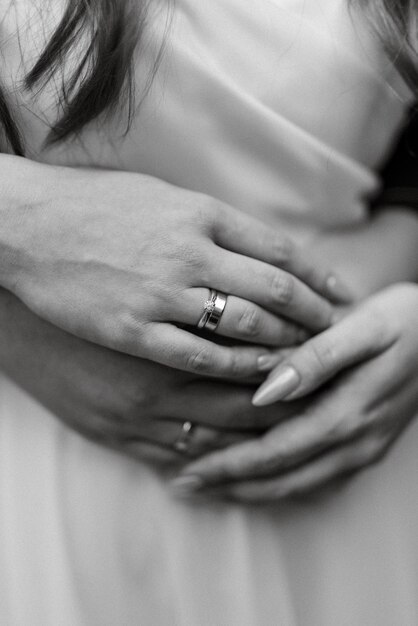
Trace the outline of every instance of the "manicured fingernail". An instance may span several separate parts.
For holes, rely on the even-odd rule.
[[[299,386],[300,378],[298,373],[292,366],[286,366],[277,374],[266,380],[266,382],[257,390],[251,402],[256,406],[264,406],[276,401],[281,400],[285,398]]]
[[[181,495],[185,495],[190,494],[198,490],[203,486],[203,481],[197,476],[191,476],[181,476],[171,481],[171,486],[177,494]]]
[[[339,301],[348,302],[352,301],[352,294],[348,288],[340,278],[333,274],[331,274],[327,279],[326,284],[327,290],[330,296],[338,300]]]
[[[271,354],[261,355],[263,356],[258,357],[257,364],[258,369],[260,372],[269,371],[274,367],[280,362],[280,358],[276,355]]]

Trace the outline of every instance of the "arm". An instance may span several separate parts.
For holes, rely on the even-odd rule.
[[[188,458],[243,440],[257,430],[263,430],[280,418],[276,407],[267,410],[262,419],[251,403],[253,387],[229,385],[212,380],[198,378],[180,371],[113,351],[77,338],[38,318],[10,293],[0,289],[0,369],[9,377],[68,426],[91,440],[141,460],[148,459],[153,463],[181,464]],[[195,425],[190,445],[184,455],[173,451],[184,420],[192,420]],[[294,408],[290,407],[282,413],[282,417],[294,413]]]
[[[274,345],[295,342],[302,324],[315,331],[328,327],[334,308],[324,294],[335,294],[335,284],[327,280],[328,273],[312,265],[282,234],[275,235],[260,222],[201,194],[181,189],[147,176],[123,172],[74,169],[37,164],[20,158],[0,155],[3,186],[1,197],[0,284],[11,291],[39,316],[76,335],[102,345],[191,372],[225,377],[250,375],[257,371],[257,359],[263,351],[257,344]],[[188,328],[197,326],[210,287],[231,295],[218,329],[220,334],[255,344],[225,347],[189,332]]]
[[[365,300],[358,308],[330,329],[313,338],[293,353],[277,355],[277,365],[254,398],[254,404],[261,406],[280,401],[291,405],[303,398],[309,402],[290,421],[277,425],[262,437],[208,456],[186,468],[180,484],[189,486],[190,491],[198,488],[248,501],[259,502],[301,495],[324,486],[341,476],[358,471],[380,460],[418,411],[418,286],[411,283],[397,285]],[[416,207],[418,180],[414,143],[418,154],[417,120],[414,119],[415,132],[408,128],[384,173],[386,187],[380,197],[380,202],[390,201],[396,204],[408,198],[412,206],[405,208],[384,208],[376,206],[370,224],[354,232],[337,235],[328,244],[340,265],[340,270],[356,287],[358,296],[364,296],[386,283],[409,277],[414,280],[417,276]],[[269,363],[270,368],[274,363],[274,357]]]
[[[233,446],[225,451],[216,452],[187,466],[182,476],[183,484],[189,484],[189,491],[199,489],[254,502],[260,502],[302,495],[329,484],[333,481],[374,464],[384,456],[412,419],[418,415],[418,285],[400,283],[365,300],[355,311],[326,331],[313,338],[286,358],[272,373],[254,399],[258,405],[281,401],[288,406],[304,396],[309,402],[308,408],[273,428],[260,438]]]

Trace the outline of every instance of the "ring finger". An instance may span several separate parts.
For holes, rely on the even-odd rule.
[[[143,434],[139,433],[139,437],[143,440],[172,451],[180,455],[190,458],[194,458],[211,451],[223,448],[244,441],[249,438],[244,433],[218,430],[199,425],[187,420],[181,421],[169,419],[161,419],[157,420],[153,419],[143,423]]]
[[[211,257],[213,270],[208,275],[207,279],[210,283],[203,286],[215,288],[255,302],[275,314],[279,314],[314,331],[322,331],[331,324],[334,313],[334,308],[329,301],[317,293],[296,277],[287,272],[269,265],[265,263],[219,249]]]
[[[273,346],[291,346],[299,344],[306,340],[309,336],[306,330],[291,322],[267,311],[256,304],[235,296],[229,295],[215,332],[221,335],[247,342]],[[178,315],[184,323],[197,327],[199,321],[204,311],[204,307],[210,293],[208,289],[195,288],[185,292],[180,301]]]

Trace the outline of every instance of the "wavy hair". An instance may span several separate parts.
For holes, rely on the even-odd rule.
[[[128,128],[134,108],[135,87],[133,81],[133,63],[134,53],[143,36],[148,9],[148,0],[68,0],[64,14],[41,55],[25,78],[25,87],[29,90],[40,89],[50,81],[82,37],[87,37],[87,44],[76,68],[66,80],[59,95],[62,114],[50,131],[47,142],[52,143],[62,141],[78,134],[87,124],[103,115],[112,113],[122,102],[127,103]],[[417,38],[418,0],[348,0],[359,4],[380,38],[387,53],[406,81],[418,94],[418,67]],[[24,141],[8,101],[7,94],[0,87],[0,122],[8,148],[18,155],[24,155]],[[158,65],[158,59],[150,77],[146,77],[145,85],[149,85]]]
[[[379,37],[387,54],[411,89],[418,95],[418,0],[355,0],[365,13],[372,28]]]
[[[135,50],[140,44],[146,24],[147,0],[68,0],[65,12],[43,51],[25,78],[24,85],[27,90],[42,89],[60,70],[65,60],[82,40],[86,42],[80,59],[72,73],[67,77],[58,95],[61,115],[50,131],[47,140],[48,144],[58,142],[78,134],[90,122],[104,114],[110,114],[123,102],[127,109],[128,126],[134,110],[135,93],[133,77],[133,59]],[[14,118],[4,89],[0,89],[0,114],[4,139],[15,154],[24,155],[24,144],[22,135]]]

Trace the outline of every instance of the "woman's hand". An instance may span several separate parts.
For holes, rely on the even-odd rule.
[[[155,463],[180,463],[209,451],[244,440],[290,414],[296,410],[290,405],[281,413],[274,407],[269,408],[262,420],[259,412],[251,403],[254,387],[228,385],[215,380],[201,379],[186,373],[110,350],[77,338],[38,318],[8,292],[0,290],[0,367],[12,379],[69,426],[91,440],[139,459],[148,459]],[[175,445],[180,437],[183,422],[191,420],[195,425],[184,453],[176,452]]]
[[[281,400],[291,406],[296,399],[306,396],[331,379],[332,383],[315,395],[306,398],[311,400],[304,410],[292,418],[274,427],[263,436],[208,456],[188,466],[180,480],[181,489],[210,487],[219,493],[248,501],[261,502],[304,494],[328,484],[338,478],[362,469],[379,460],[387,451],[412,418],[418,413],[418,286],[411,284],[399,284],[372,297],[344,319],[330,329],[310,340],[280,363],[253,399],[258,406]]]
[[[257,371],[257,358],[264,350],[250,346],[229,347],[221,346],[187,331],[196,327],[211,288],[225,292],[229,297],[218,331],[222,335],[261,345],[295,345],[305,336],[302,326],[314,331],[324,330],[330,323],[334,310],[326,296],[339,296],[336,278],[314,265],[284,237],[257,221],[204,195],[178,188],[156,179],[138,174],[51,167],[7,156],[5,177],[9,177],[9,191],[3,194],[0,282],[39,316],[80,337],[105,346],[191,372],[226,377],[246,376]]]

